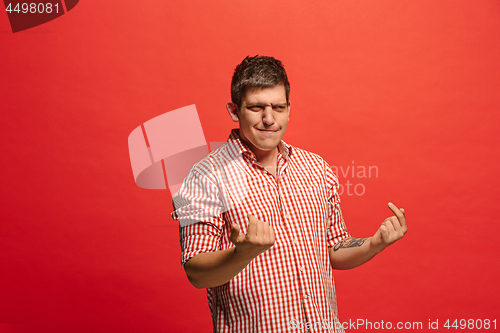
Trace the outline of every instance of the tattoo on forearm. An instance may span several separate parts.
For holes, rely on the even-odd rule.
[[[368,238],[358,238],[350,237],[341,241],[334,246],[334,251],[336,251],[342,248],[358,247],[362,245],[366,240]]]

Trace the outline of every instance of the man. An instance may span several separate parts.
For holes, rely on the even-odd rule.
[[[239,123],[239,129],[233,129],[227,143],[194,166],[173,199],[175,211],[170,215],[181,223],[180,232],[183,265],[189,281],[197,288],[206,288],[215,332],[287,332],[297,330],[315,332],[344,332],[338,318],[332,269],[348,269],[361,265],[403,236],[407,230],[404,211],[390,203],[389,207],[395,215],[386,219],[372,237],[362,239],[350,237],[342,217],[337,179],[330,167],[320,156],[282,142],[289,119],[290,109],[288,77],[280,61],[273,57],[246,57],[236,68],[231,83],[231,101],[226,105],[232,120]]]

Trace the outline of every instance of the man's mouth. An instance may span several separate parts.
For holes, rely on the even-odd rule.
[[[269,132],[270,133],[278,131],[276,130],[266,130],[258,129],[259,131],[264,132]]]

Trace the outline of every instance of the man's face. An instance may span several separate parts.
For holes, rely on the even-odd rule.
[[[237,114],[237,118],[232,114],[233,120],[239,121],[240,127],[239,133],[242,139],[256,155],[258,158],[277,147],[285,133],[289,119],[289,103],[287,103],[285,89],[284,85],[275,85],[277,86],[266,88],[249,88],[242,100],[241,107]]]

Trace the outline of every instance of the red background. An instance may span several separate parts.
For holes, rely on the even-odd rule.
[[[247,55],[272,55],[284,62],[291,82],[291,120],[284,141],[319,154],[334,166],[378,166],[379,176],[366,179],[339,176],[341,182],[364,183],[364,196],[342,194],[343,214],[350,232],[357,237],[371,236],[390,212],[386,206],[389,200],[407,210],[409,231],[405,238],[362,267],[335,273],[340,320],[421,321],[427,327],[428,320],[465,319],[499,319],[498,217],[500,93],[500,0],[318,1],[309,4],[302,1],[113,1],[81,1],[71,12],[51,22],[13,35],[5,12],[0,14],[1,201],[0,220],[0,331],[103,332],[211,332],[211,321],[204,291],[191,287],[181,267],[177,223],[171,220],[171,195],[166,191],[143,190],[134,184],[126,139],[133,129],[155,116],[186,105],[196,104],[207,141],[225,141],[235,125],[225,110],[232,70]]]

